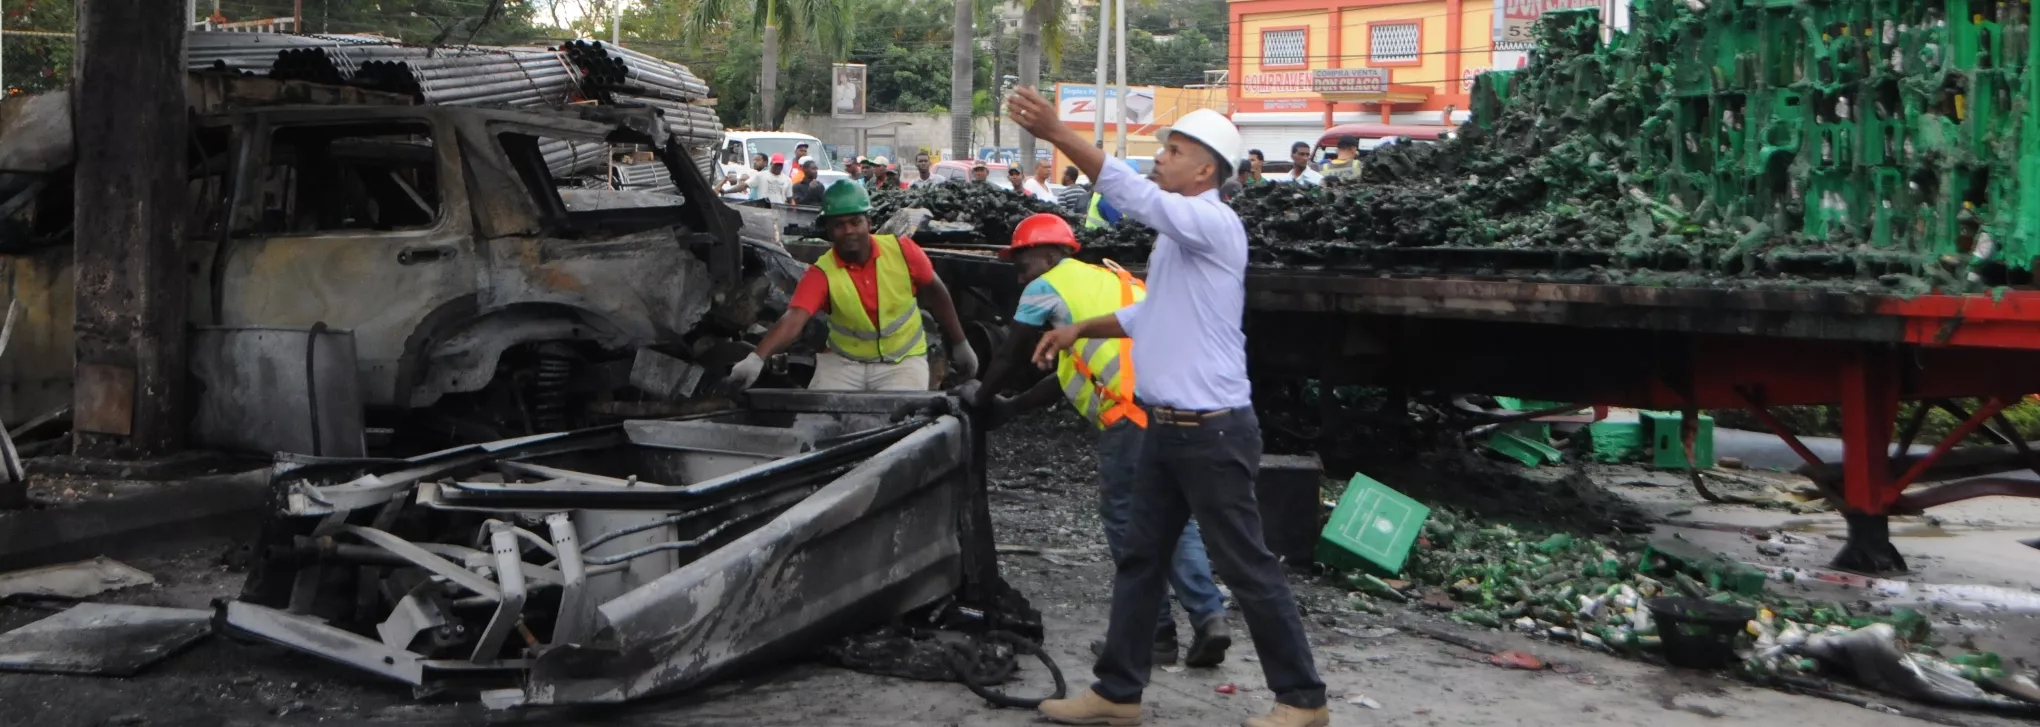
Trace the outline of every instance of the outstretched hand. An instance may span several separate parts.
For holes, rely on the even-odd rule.
[[[1035,365],[1044,370],[1052,370],[1056,367],[1059,354],[1072,348],[1077,338],[1078,326],[1068,325],[1048,331],[1042,335],[1034,351],[1033,358]]]
[[[1062,123],[1058,117],[1056,107],[1033,89],[1023,87],[1014,91],[1007,103],[1010,117],[1024,129],[1037,138],[1047,138],[1051,130],[1062,128]]]

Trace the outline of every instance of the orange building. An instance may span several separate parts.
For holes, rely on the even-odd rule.
[[[1249,148],[1262,149],[1270,158],[1285,158],[1289,142],[1314,141],[1330,125],[1360,122],[1430,125],[1464,122],[1473,78],[1486,70],[1520,66],[1528,46],[1507,39],[1520,36],[1545,11],[1561,8],[1600,7],[1613,14],[1616,28],[1626,20],[1627,3],[1622,0],[1230,0],[1228,104]]]

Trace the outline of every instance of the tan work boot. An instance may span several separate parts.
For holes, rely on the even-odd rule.
[[[1069,699],[1043,701],[1039,707],[1040,714],[1053,722],[1068,725],[1110,725],[1116,727],[1129,727],[1141,724],[1141,704],[1121,704],[1108,701],[1088,688],[1081,693]]]
[[[1277,704],[1271,713],[1264,716],[1249,718],[1243,723],[1243,727],[1327,727],[1331,722],[1328,708],[1305,709],[1283,704]]]

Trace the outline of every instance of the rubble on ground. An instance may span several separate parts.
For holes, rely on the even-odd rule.
[[[1910,608],[1796,598],[1765,591],[1766,573],[1669,537],[1648,538],[1618,533],[1586,537],[1564,531],[1514,527],[1448,507],[1436,509],[1398,579],[1351,571],[1330,575],[1350,588],[1348,608],[1382,614],[1392,604],[1442,612],[1455,621],[1474,627],[1513,630],[1548,640],[1631,657],[1665,657],[1665,635],[1652,599],[1679,598],[1744,607],[1756,615],[1742,625],[1750,645],[1735,652],[1739,674],[1760,682],[1815,676],[1850,677],[1870,688],[1916,699],[1968,706],[2009,706],[2026,704],[1999,694],[2034,694],[2031,675],[2013,673],[1997,654],[1967,650],[1936,635],[1927,616]]]

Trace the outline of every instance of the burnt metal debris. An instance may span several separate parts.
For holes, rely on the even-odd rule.
[[[722,139],[721,123],[707,103],[711,100],[709,87],[685,66],[598,41],[572,41],[557,47],[411,47],[377,36],[300,36],[264,33],[192,32],[189,65],[190,70],[266,75],[272,78],[351,86],[405,95],[425,104],[525,108],[558,107],[589,100],[618,105],[648,106],[660,110],[668,133],[691,151],[706,176],[710,176],[711,148]],[[567,164],[568,171],[585,167]]]
[[[1027,216],[1044,212],[1064,215],[1074,226],[1081,226],[1081,219],[1059,206],[1046,203],[1027,195],[985,184],[949,182],[896,191],[885,191],[874,195],[871,216],[875,224],[890,220],[899,212],[910,209],[926,209],[932,217],[921,221],[920,230],[913,234],[916,241],[948,244],[1005,246],[1010,243],[1013,230]],[[938,223],[961,223],[942,230]]]
[[[735,670],[813,654],[816,645],[918,614],[932,628],[975,617],[977,630],[1024,628],[1029,613],[1039,642],[1039,617],[998,580],[982,496],[983,438],[943,394],[857,394],[757,390],[748,408],[674,420],[654,420],[463,447],[401,461],[289,457],[277,464],[276,506],[241,598],[219,607],[223,626],[427,691],[476,688],[485,703],[501,707],[619,702],[697,686]],[[982,652],[994,665],[969,671],[980,682],[1010,674],[1011,649]]]

